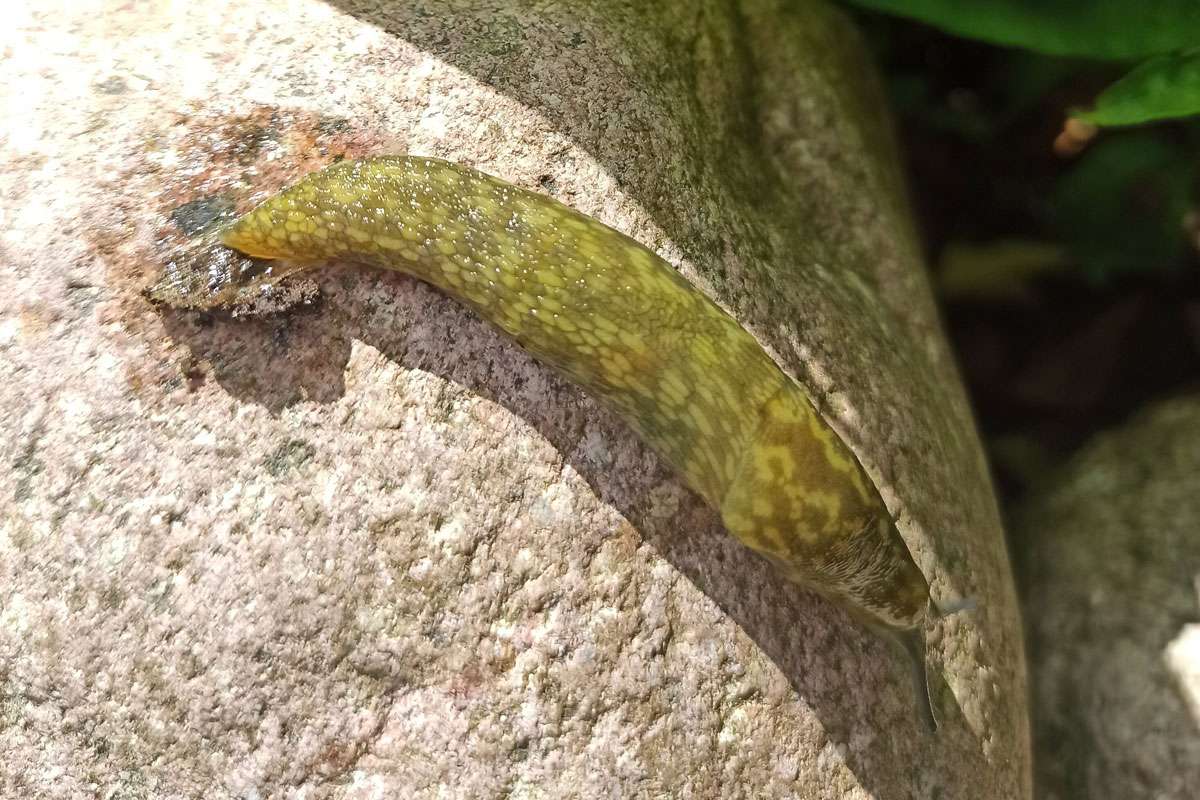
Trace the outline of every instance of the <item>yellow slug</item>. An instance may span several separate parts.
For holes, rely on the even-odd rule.
[[[752,336],[655,253],[625,235],[554,200],[462,166],[431,158],[387,156],[340,163],[308,176],[235,221],[220,234],[223,243],[251,257],[302,264],[342,258],[401,271],[428,282],[472,308],[514,338],[525,349],[610,406],[720,514],[729,531],[745,545],[767,556],[788,578],[831,597],[873,628],[897,634],[918,662],[923,690],[924,652],[921,627],[932,607],[928,584],[914,562],[876,488],[852,452],[820,417],[803,389],[780,369]],[[933,722],[926,691],[917,699],[928,722]]]

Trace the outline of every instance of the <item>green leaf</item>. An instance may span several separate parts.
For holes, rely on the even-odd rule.
[[[918,19],[957,35],[1005,45],[1018,46],[1052,54],[1114,59],[1129,59],[1172,52],[1195,45],[1200,39],[1200,2],[1196,0],[852,0],[856,5]]]
[[[952,241],[946,244],[940,258],[937,272],[939,288],[943,297],[954,300],[974,298],[990,299],[1019,296],[1032,280],[1044,274],[1062,271],[1068,264],[1067,254],[1061,245],[1025,239],[1005,239],[976,244],[960,241]]]
[[[1143,63],[1109,87],[1098,96],[1091,111],[1075,113],[1074,117],[1098,126],[1133,125],[1155,120],[1183,117],[1200,113],[1200,48],[1184,52],[1155,57]]]

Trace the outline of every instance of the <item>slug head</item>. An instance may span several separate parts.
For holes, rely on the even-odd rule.
[[[828,424],[821,419],[800,389],[787,387],[766,404],[759,432],[720,507],[725,524],[741,542],[769,557],[787,577],[830,598],[871,629],[900,644],[912,664],[918,707],[931,730],[937,728],[926,681],[923,627],[933,608],[927,581],[916,564],[880,496],[855,457]]]
[[[930,596],[928,583],[917,567],[891,519],[885,517],[856,535],[845,539],[832,549],[827,571],[838,575],[835,598],[841,599],[850,614],[886,641],[898,646],[909,666],[915,705],[925,727],[932,734],[939,726],[931,693],[926,660],[925,623],[941,614]]]
[[[799,387],[790,382],[764,406],[762,424],[719,508],[728,529],[744,544],[772,559],[788,577],[836,600],[866,623],[899,630],[920,626],[924,620],[929,601],[929,588],[874,486],[859,463],[833,429],[821,419]]]

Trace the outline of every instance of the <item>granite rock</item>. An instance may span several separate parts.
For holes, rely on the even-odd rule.
[[[1153,798],[1175,800],[1195,797],[1200,777],[1200,517],[1200,397],[1190,397],[1158,405],[1121,428],[1095,437],[1052,482],[1024,503],[1013,519],[1030,636],[1037,789],[1044,800]]]
[[[877,80],[853,26],[824,2],[760,0],[642,3],[363,1],[84,3],[16,4],[2,36],[0,160],[0,651],[0,796],[28,798],[617,798],[1027,798],[1030,786],[1022,637],[997,508],[977,435],[931,297]],[[930,667],[943,730],[923,733],[901,658],[831,605],[786,583],[725,535],[716,519],[614,418],[454,303],[411,279],[335,264],[271,312],[245,317],[159,310],[140,295],[175,247],[304,173],[337,158],[407,151],[457,160],[559,198],[649,244],[742,321],[806,388],[872,474],[939,600],[975,596],[980,609],[930,626]]]

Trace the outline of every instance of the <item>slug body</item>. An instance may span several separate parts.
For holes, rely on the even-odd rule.
[[[745,545],[767,556],[791,579],[835,599],[871,626],[903,634],[917,632],[930,608],[929,587],[897,531],[878,492],[851,451],[819,416],[802,388],[784,373],[746,330],[656,254],[625,235],[558,202],[465,167],[430,158],[389,156],[337,164],[303,179],[234,222],[222,235],[223,243],[252,257],[307,262],[344,259],[401,271],[428,282],[472,308],[514,338],[522,347],[609,405],[720,514],[729,531]]]

